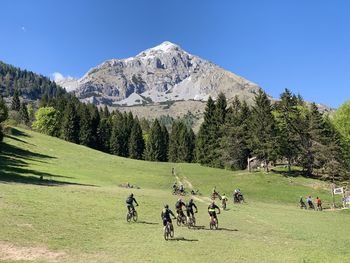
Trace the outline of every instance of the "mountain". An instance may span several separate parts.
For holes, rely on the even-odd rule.
[[[164,42],[157,46],[146,50],[133,57],[122,59],[112,59],[104,62],[96,67],[91,69],[81,79],[62,79],[56,82],[69,90],[73,90],[77,97],[83,101],[88,101],[97,104],[106,104],[112,106],[129,106],[162,103],[172,101],[206,101],[210,95],[215,99],[220,92],[224,93],[228,99],[232,98],[236,95],[245,100],[251,100],[255,95],[259,86],[216,65],[210,62],[188,53],[176,45],[170,42]]]

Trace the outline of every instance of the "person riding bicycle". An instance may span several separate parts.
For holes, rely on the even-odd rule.
[[[133,193],[132,193],[127,197],[126,202],[126,204],[129,212],[130,212],[134,210],[135,210],[133,203],[135,202],[137,207],[138,205],[138,204],[135,198],[134,197]]]
[[[218,209],[218,213],[219,215],[221,211],[220,208],[215,204],[214,200],[208,207],[208,212],[211,219],[212,217],[216,219],[217,220],[216,210],[214,209]]]
[[[317,207],[322,209],[321,205],[322,207],[322,202],[320,198],[317,196],[316,201],[315,199]]]
[[[181,184],[179,188],[180,194],[184,194],[184,190],[185,192],[184,187],[182,184]]]
[[[177,215],[181,215],[179,216],[183,217],[185,216],[183,211],[182,208],[187,206],[186,205],[183,201],[182,201],[181,197],[180,200],[179,198],[175,205]]]
[[[223,207],[227,205],[226,204],[228,200],[228,198],[227,198],[225,193],[221,196],[222,204]]]
[[[173,192],[175,193],[177,189],[177,183],[176,180],[172,186]]]
[[[234,199],[236,202],[240,202],[241,198],[243,201],[243,195],[240,189],[238,188],[234,190]]]
[[[309,196],[306,200],[309,206],[309,208],[314,208],[314,207],[311,196]]]
[[[174,219],[175,217],[174,213],[170,210],[168,205],[166,204],[164,207],[164,208],[161,213],[161,217],[163,221],[163,226],[165,227],[169,221],[172,227],[172,224],[171,215],[172,215]]]
[[[190,218],[192,214],[192,218],[194,217],[193,206],[196,210],[195,213],[199,212],[198,211],[198,208],[197,207],[193,201],[193,199],[190,199],[188,203],[186,204],[186,208],[187,218]]]
[[[300,196],[300,201],[299,199],[300,206],[301,208],[305,208],[306,210],[306,205],[304,201],[303,202],[303,198],[304,197]]]

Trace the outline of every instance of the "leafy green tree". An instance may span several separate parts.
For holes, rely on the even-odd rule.
[[[64,112],[63,122],[62,133],[63,138],[67,141],[74,143],[79,143],[79,133],[80,129],[79,124],[79,117],[77,113],[76,105],[75,105],[74,101],[69,101]]]
[[[336,110],[332,117],[332,122],[341,135],[344,141],[349,145],[350,143],[350,101],[347,101]]]
[[[19,93],[17,89],[14,92],[12,99],[11,108],[11,110],[18,111],[20,110],[21,105],[19,97]]]
[[[35,120],[32,125],[32,127],[42,133],[52,136],[57,136],[59,129],[60,126],[58,121],[58,117],[59,113],[58,114],[57,110],[52,107],[42,107],[44,108],[39,108],[37,112],[35,114]]]
[[[141,160],[143,158],[143,154],[145,146],[145,143],[143,138],[142,131],[141,127],[137,118],[134,121],[133,126],[131,130],[129,145],[129,157],[133,159],[137,159]]]

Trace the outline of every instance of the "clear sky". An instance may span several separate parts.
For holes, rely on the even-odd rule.
[[[302,95],[305,99],[337,107],[350,98],[350,1],[344,0],[173,0],[124,0],[69,1],[37,0],[33,1],[3,0],[0,3],[0,60],[51,77],[54,72],[59,72],[66,76],[81,77],[86,71],[107,59],[129,57],[167,40],[176,43],[188,52],[211,61],[258,84],[273,97],[278,97],[285,87]]]

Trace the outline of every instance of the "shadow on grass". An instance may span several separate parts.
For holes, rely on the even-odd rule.
[[[310,175],[305,172],[306,171],[301,171],[293,170],[289,172],[290,171],[285,171],[273,169],[271,169],[271,173],[272,172],[285,176],[283,177],[291,177],[295,178],[298,177],[302,177],[314,179],[320,179],[320,177],[315,175]]]
[[[25,144],[32,145],[35,146],[33,144],[29,143],[28,142],[13,136],[9,135],[5,135],[5,137],[9,138],[18,142],[24,143]]]
[[[159,225],[159,223],[153,222],[142,221],[138,221],[136,222],[140,224],[153,225]]]
[[[29,150],[20,148],[6,143],[0,143],[0,183],[14,183],[31,184],[49,186],[71,185],[94,186],[96,185],[83,184],[63,181],[54,180],[51,178],[63,178],[72,179],[72,177],[63,176],[50,173],[33,170],[28,168],[28,161],[39,162],[46,162],[45,160],[51,159],[55,159],[56,157],[51,156],[33,152]],[[15,129],[12,129],[11,133],[17,136],[25,136],[30,137],[23,132]],[[9,138],[13,139],[12,136]],[[21,141],[20,139],[16,138],[17,139]]]
[[[200,240],[196,239],[188,239],[184,237],[174,237],[174,238],[167,240],[170,241],[182,241],[193,242],[197,242]]]

